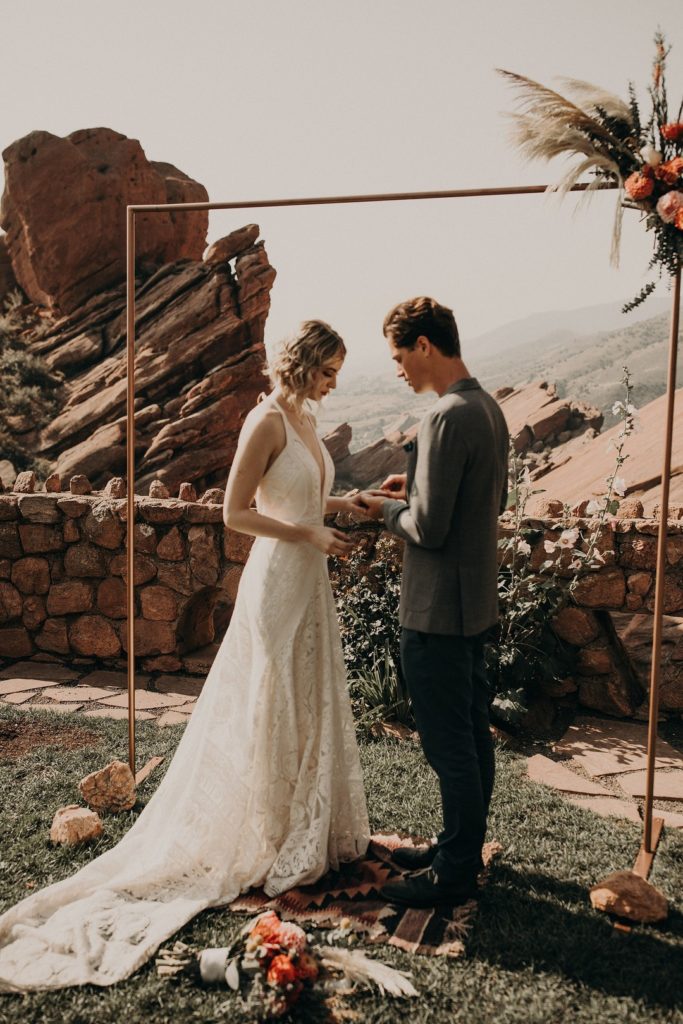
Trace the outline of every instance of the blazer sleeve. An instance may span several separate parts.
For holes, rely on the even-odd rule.
[[[463,432],[458,429],[457,417],[437,411],[423,421],[420,433],[414,477],[407,502],[388,498],[382,505],[383,518],[388,529],[408,542],[424,548],[438,549],[445,543],[451,524],[457,493],[467,462],[468,452]]]

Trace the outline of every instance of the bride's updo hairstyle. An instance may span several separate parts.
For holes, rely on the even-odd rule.
[[[303,405],[311,386],[313,373],[336,356],[345,356],[346,348],[340,335],[328,324],[319,320],[307,320],[301,323],[297,331],[279,345],[270,362],[267,372],[273,387],[278,387],[285,398],[298,408]]]

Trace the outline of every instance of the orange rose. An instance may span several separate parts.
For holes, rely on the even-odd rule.
[[[683,173],[683,157],[676,157],[663,163],[654,168],[654,173],[657,178],[667,184],[672,185],[677,184],[678,180]]]
[[[682,138],[683,138],[683,122],[676,122],[674,123],[669,123],[661,126],[661,134],[666,140],[675,142]]]
[[[654,184],[651,175],[635,172],[625,180],[625,190],[633,200],[641,200],[650,196],[654,189]],[[655,173],[660,169],[655,168]]]
[[[294,964],[290,958],[285,954],[281,954],[273,958],[268,969],[267,976],[268,983],[275,986],[284,987],[297,981],[297,971]]]
[[[674,224],[677,229],[683,231],[683,206],[676,213]]]
[[[318,978],[319,970],[318,963],[310,954],[304,953],[298,957],[296,964],[296,971],[298,978],[304,981],[314,981]]]

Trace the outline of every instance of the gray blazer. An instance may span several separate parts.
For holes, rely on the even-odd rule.
[[[386,528],[405,540],[399,619],[403,627],[421,632],[470,636],[483,632],[498,620],[497,573],[497,520],[505,505],[507,493],[508,429],[501,408],[473,377],[454,383],[423,419],[407,465],[407,502],[388,498],[382,505]]]

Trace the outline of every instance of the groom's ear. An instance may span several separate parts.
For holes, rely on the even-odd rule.
[[[432,344],[427,336],[423,335],[419,335],[416,340],[415,345],[415,349],[419,351],[424,355],[430,355],[432,348]]]

